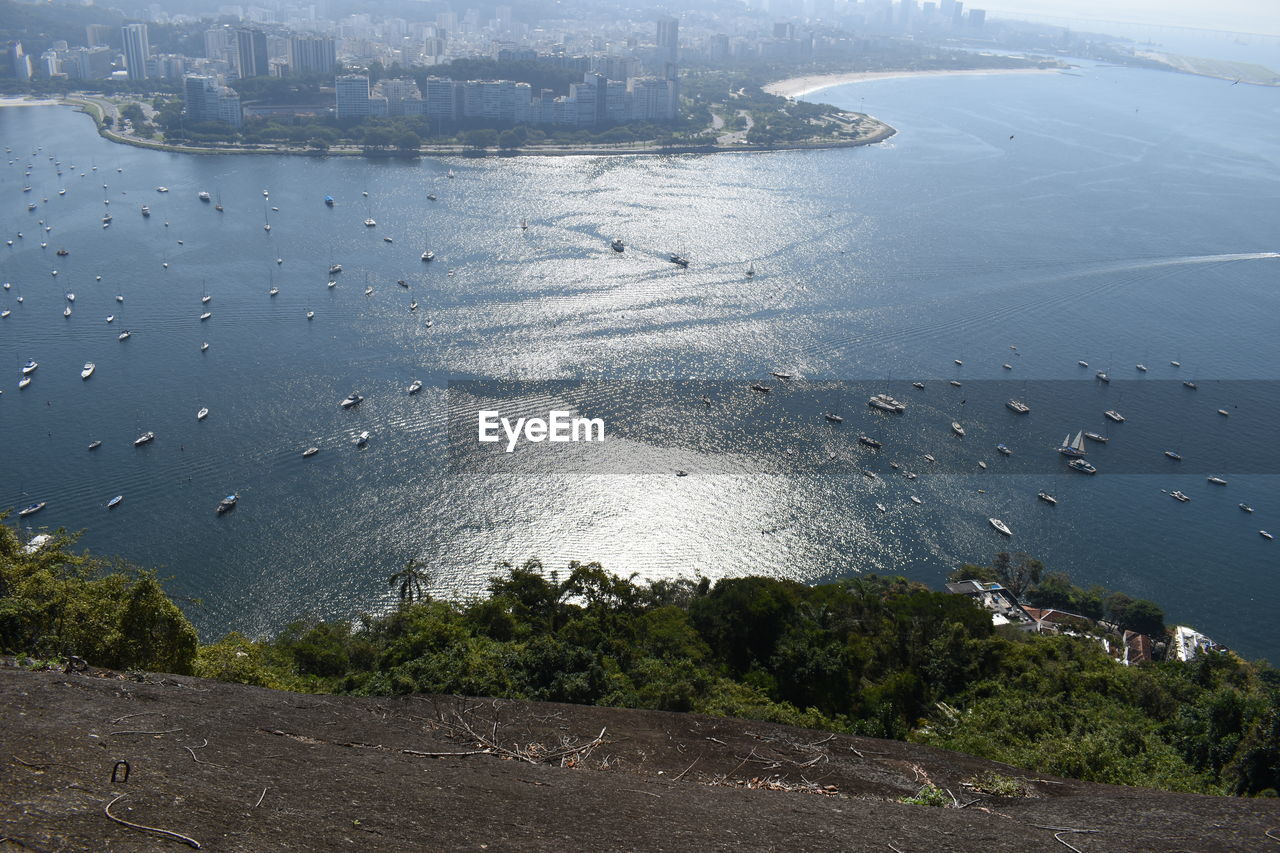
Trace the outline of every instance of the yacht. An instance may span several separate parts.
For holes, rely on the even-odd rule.
[[[689,260],[681,255],[676,253],[669,254],[669,260],[673,263],[685,268],[689,265]]]
[[[119,505],[123,501],[124,497],[123,495],[117,495],[108,501],[105,508],[112,509]]]
[[[527,219],[521,219],[520,226],[521,230],[527,230],[529,226],[528,227]]]
[[[1180,361],[1175,360],[1171,360],[1169,364],[1175,367],[1181,367],[1181,365]]]
[[[992,527],[1005,536],[1011,536],[1012,532],[1005,522],[997,518],[991,517],[988,520]]]
[[[33,514],[43,509],[47,504],[47,502],[39,502],[27,506],[19,510],[18,517],[25,517]]]
[[[1171,450],[1167,450],[1163,452],[1165,456],[1175,461],[1182,461],[1182,456],[1178,453]]]
[[[23,376],[20,380],[18,384],[19,391],[25,388],[32,382],[32,377],[28,376]]]
[[[155,436],[155,432],[145,432],[137,438],[133,443],[135,447],[144,445],[154,440]]]
[[[770,374],[776,378],[785,380],[793,378],[793,375],[789,373],[777,371],[772,371]]]
[[[393,238],[389,236],[383,236],[383,241],[387,243],[393,243]]]
[[[1002,443],[996,445],[997,451],[1006,456],[1010,456],[1014,452],[1006,445]]]
[[[410,302],[409,309],[411,311],[416,311],[419,304],[415,301]]]
[[[211,312],[206,311],[200,315],[199,319],[202,321],[206,321],[211,318],[212,315]]]
[[[373,294],[374,290],[372,286],[366,286],[364,291],[364,295],[369,296]]]
[[[838,424],[843,422],[843,417],[832,413],[828,413],[823,416],[829,422]]]
[[[1080,367],[1087,368],[1089,365],[1087,361],[1082,360],[1078,360],[1077,363]]]
[[[1190,380],[1185,380],[1182,384],[1186,387],[1192,390],[1195,390],[1199,387],[1196,383]]]
[[[771,388],[760,383],[753,383],[750,387],[749,385],[750,390],[756,391],[762,393],[771,393]]]
[[[434,253],[430,250],[426,250],[421,255],[421,261],[428,262],[434,259]]]
[[[1086,452],[1084,446],[1084,436],[1082,431],[1078,431],[1074,439],[1068,433],[1058,451],[1062,455],[1074,457],[1080,457],[1084,456]]]
[[[201,352],[205,352],[209,348],[209,344],[206,340],[206,342],[202,342],[200,349]]]
[[[92,450],[96,449],[101,446],[102,442],[101,440],[94,440],[88,445],[87,449]]]
[[[419,380],[415,379],[406,389],[407,393],[411,395],[416,393],[421,390],[423,383]]]
[[[1253,508],[1247,504],[1241,503],[1237,505],[1241,510],[1247,513],[1253,513]]]
[[[868,401],[868,405],[876,408],[894,413],[901,413],[905,411],[906,405],[886,394],[882,393],[872,396]]]
[[[196,417],[198,421],[203,420],[207,417],[209,413],[209,409],[206,407],[201,407],[197,413]]]
[[[1098,371],[1095,375],[1097,379],[1105,383],[1109,383],[1110,379],[1109,375],[1103,371]]]
[[[1019,400],[1013,399],[1006,403],[1006,407],[1018,414],[1028,414],[1031,408]]]
[[[24,376],[28,375],[38,368],[39,364],[33,360],[28,360],[21,371]]]
[[[376,221],[371,217],[369,217],[364,220],[364,225],[367,227],[373,227],[377,225]]]
[[[1084,432],[1083,435],[1085,438],[1098,443],[1107,443],[1110,439],[1107,437],[1095,432]]]
[[[223,498],[219,503],[216,509],[216,513],[220,515],[229,511],[235,507],[238,501],[238,494],[234,493]]]
[[[908,497],[914,504],[918,505],[922,505],[923,501],[915,495],[912,495]]]
[[[881,442],[864,434],[863,435],[859,435],[858,440],[860,443],[873,448],[878,449],[882,447],[882,442]]]
[[[131,336],[131,332],[127,329],[118,335],[118,340],[123,341],[127,340]]]
[[[1259,530],[1259,533],[1264,539],[1271,540],[1275,537],[1266,530]]]
[[[329,274],[333,275],[342,272],[343,268],[341,264],[333,264],[329,269]]]
[[[620,253],[625,251],[625,245],[621,238],[615,238],[611,241],[610,245],[613,250]]]
[[[354,439],[353,443],[358,447],[365,447],[371,434],[367,431],[363,431]]]
[[[1041,491],[1037,495],[1039,499],[1051,505],[1057,505],[1057,499],[1053,496],[1045,492]]]
[[[884,504],[880,503],[876,503],[875,506],[878,511],[882,513],[887,513],[887,508]]]
[[[1188,502],[1192,499],[1180,491],[1176,490],[1170,493],[1170,497],[1171,497],[1180,502]]]
[[[279,288],[273,285],[268,292],[270,297],[275,297],[279,292]]]
[[[359,404],[364,398],[359,394],[353,391],[350,395],[341,401],[340,406],[343,408],[351,408]]]
[[[207,203],[211,201],[211,197],[209,192],[205,191],[199,191],[198,196],[199,200]]]
[[[95,362],[86,362],[84,365],[80,375],[81,375],[82,380],[86,380],[92,376],[96,368]]]
[[[1072,460],[1068,463],[1068,467],[1086,474],[1097,474],[1097,468],[1084,459],[1078,458]]]
[[[306,318],[309,320],[313,320],[315,315],[314,316],[314,311],[307,311],[306,314]]]
[[[935,457],[931,454],[926,453],[922,456],[925,460],[931,463],[935,463],[936,461]]]
[[[1143,364],[1140,363],[1135,365],[1136,369],[1141,372],[1147,372],[1148,368]]]
[[[1207,482],[1213,484],[1220,485],[1224,486],[1228,484],[1226,480],[1222,478],[1216,476],[1212,476],[1207,478]]]
[[[312,446],[303,451],[301,455],[305,458],[312,456],[319,452],[319,447]]]
[[[333,207],[335,203],[335,198],[327,194],[324,198],[324,203],[326,206]]]
[[[1125,418],[1115,409],[1104,411],[1105,418],[1106,417],[1114,422],[1121,423],[1125,421]]]
[[[913,382],[912,386],[917,389],[922,390],[926,387],[923,382]]]
[[[954,359],[954,363],[958,366],[963,366],[963,361],[959,359]]]
[[[965,437],[965,430],[959,422],[952,422],[950,426],[952,431],[959,437]]]
[[[1003,363],[1002,365],[1003,369],[1008,370],[1012,370],[1013,368],[1011,364],[1007,363]]]

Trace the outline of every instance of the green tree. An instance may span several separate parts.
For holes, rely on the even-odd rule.
[[[401,603],[411,603],[424,597],[424,585],[429,584],[430,576],[416,559],[410,559],[402,569],[389,577],[388,582],[393,587],[398,586],[398,593]]]
[[[514,129],[507,129],[498,134],[497,142],[498,146],[505,150],[513,150],[519,148],[522,144],[520,136],[516,133]]]

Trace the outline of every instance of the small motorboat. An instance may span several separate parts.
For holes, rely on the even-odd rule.
[[[988,519],[988,520],[992,527],[1005,536],[1011,536],[1012,532],[1006,523],[1000,519],[992,517]]]
[[[959,437],[965,437],[965,430],[959,422],[952,422],[950,427],[954,434]]]
[[[1006,403],[1006,407],[1018,414],[1027,414],[1030,410],[1029,406],[1017,399],[1011,399]]]
[[[1217,413],[1225,417],[1229,417],[1230,413],[1227,409],[1217,409]]]
[[[96,449],[102,445],[102,440],[94,440],[89,444],[87,449],[91,451]]]
[[[274,297],[279,294],[279,288],[273,285],[268,292],[269,296]]]
[[[64,308],[63,315],[64,317],[69,318],[72,314],[72,310],[69,305]]]
[[[19,390],[26,388],[32,381],[32,377],[28,376],[25,376],[20,379],[18,386]]]
[[[1171,497],[1180,502],[1190,502],[1191,498],[1178,490],[1176,490],[1170,493],[1170,497]]]
[[[418,393],[424,384],[420,381],[415,379],[406,389],[407,393],[411,395]]]
[[[198,196],[199,200],[207,203],[211,201],[211,197],[208,191],[199,191]]]
[[[1097,468],[1083,458],[1072,459],[1068,464],[1068,467],[1074,470],[1091,475],[1097,473]]]
[[[1171,360],[1169,364],[1175,367],[1181,367],[1181,365],[1180,361],[1175,360]]]
[[[922,505],[923,501],[915,495],[912,495],[908,497],[914,504],[918,505]]]
[[[206,321],[210,319],[212,315],[211,312],[206,311],[200,315],[199,319],[202,321]]]
[[[1082,436],[1092,441],[1100,443],[1106,443],[1109,441],[1109,437],[1093,432],[1084,432]]]
[[[996,450],[1003,455],[1008,456],[1012,455],[1013,451],[1009,447],[1002,443],[996,445]]]
[[[1012,365],[1008,363],[1003,363],[1002,365],[1003,369],[1009,370],[1013,369]]]
[[[843,417],[830,413],[823,415],[826,420],[832,423],[843,423]]]
[[[342,400],[340,404],[341,408],[352,408],[359,404],[364,398],[359,394],[353,391],[349,396]]]
[[[81,374],[80,373],[82,380],[86,380],[92,376],[96,368],[95,362],[86,362],[82,369]]]
[[[123,341],[127,340],[131,335],[131,333],[128,329],[118,335],[118,340]]]
[[[115,299],[118,303],[122,303],[124,300],[124,298],[122,294],[117,294],[115,298]]]
[[[28,360],[21,369],[22,375],[28,375],[38,368],[39,364],[33,360]]]
[[[1053,496],[1045,492],[1041,491],[1037,495],[1039,499],[1051,505],[1057,505],[1057,499]]]
[[[421,261],[428,262],[434,259],[434,253],[429,250],[422,252]]]
[[[18,517],[26,517],[42,510],[47,504],[47,502],[40,502],[29,505],[19,510]]]
[[[364,219],[364,225],[367,227],[373,227],[377,224],[375,220],[371,217]]]
[[[925,387],[924,383],[920,382],[912,382],[912,386],[917,389],[923,390]]]
[[[1103,371],[1098,371],[1095,375],[1098,380],[1105,383],[1109,383],[1110,379],[1109,375]]]
[[[1104,412],[1105,417],[1106,417],[1114,422],[1121,423],[1125,421],[1125,417],[1117,411],[1113,409]]]
[[[1194,390],[1198,389],[1198,385],[1194,382],[1190,380],[1186,380],[1181,384],[1189,389]]]
[[[336,281],[331,279],[327,283],[327,288],[331,289],[335,287],[336,285]]]
[[[60,257],[64,257],[69,255],[69,251],[64,248],[59,248],[55,254]]]
[[[1083,360],[1078,360],[1077,363],[1080,367],[1085,368],[1089,366],[1088,362]]]
[[[315,315],[313,311],[307,311],[306,314],[306,319],[311,320],[313,320]]]
[[[135,447],[141,446],[147,444],[155,439],[155,433],[148,431],[139,436],[133,443]]]
[[[369,296],[373,294],[374,290],[372,286],[367,286],[364,291],[364,295]]]
[[[112,509],[119,505],[123,501],[124,497],[123,495],[117,495],[108,501],[105,508]]]
[[[418,303],[416,301],[412,301],[409,306],[409,311],[416,311],[418,307]]]
[[[1275,537],[1266,530],[1259,530],[1259,533],[1264,539],[1271,540]]]
[[[1216,476],[1212,476],[1207,478],[1207,482],[1212,484],[1225,486],[1229,483],[1224,479]]]
[[[329,274],[337,274],[342,272],[343,268],[341,264],[333,264],[329,269]]]
[[[789,373],[777,371],[772,371],[771,375],[779,379],[791,379],[793,375]]]
[[[238,504],[238,494],[234,493],[223,498],[219,503],[216,509],[216,513],[220,515],[232,510]]]
[[[319,447],[312,446],[303,451],[301,455],[305,458],[312,456],[319,452]]]
[[[383,236],[383,241],[389,244],[393,243],[393,238],[389,236]]]
[[[762,393],[771,393],[771,388],[760,383],[754,383],[749,386],[750,390],[756,391]]]
[[[1141,372],[1147,372],[1148,368],[1143,364],[1140,363],[1135,365],[1136,369]]]
[[[881,442],[864,434],[858,436],[858,441],[862,444],[875,449],[879,449],[883,446]]]
[[[367,431],[362,431],[353,441],[356,447],[365,447],[371,434]]]
[[[201,421],[208,417],[209,411],[210,410],[206,407],[203,407],[198,410],[196,417],[197,421]]]
[[[397,280],[397,284],[405,288],[410,287],[406,280],[401,279]]]
[[[1167,450],[1163,452],[1165,456],[1175,461],[1182,461],[1182,457],[1178,452]]]
[[[115,314],[111,314],[106,317],[106,322],[108,323],[112,323],[115,318]]]
[[[875,506],[878,511],[882,513],[887,513],[887,508],[884,504],[880,503],[876,503]]]
[[[434,201],[437,200],[437,196],[434,194],[427,194],[426,199],[430,201]]]
[[[335,198],[327,194],[324,198],[324,203],[326,206],[333,207],[335,203]]]
[[[620,253],[625,251],[625,245],[621,238],[615,238],[611,241],[610,245],[613,250]]]
[[[959,359],[954,359],[954,363],[958,366],[963,366],[963,361]]]
[[[202,342],[200,349],[201,353],[207,351],[209,347],[209,342]]]
[[[962,387],[962,383],[957,380],[952,380],[948,383],[955,387]]]
[[[935,457],[931,454],[926,453],[922,456],[925,460],[931,463],[935,463],[936,461]]]
[[[985,461],[980,461],[977,463],[979,468],[983,470],[987,470],[988,466]]]
[[[1237,506],[1244,512],[1249,513],[1253,513],[1253,508],[1247,504],[1241,503]]]

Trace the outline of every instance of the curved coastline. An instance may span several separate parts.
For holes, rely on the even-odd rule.
[[[290,146],[200,146],[163,143],[125,135],[106,127],[103,122],[105,104],[97,99],[78,96],[67,96],[57,101],[41,101],[41,105],[70,105],[92,119],[100,136],[113,142],[154,150],[202,155],[279,155],[321,157],[370,157],[411,159],[419,157],[477,157],[562,156],[643,156],[685,154],[746,154],[782,151],[795,151],[858,147],[883,142],[897,133],[896,128],[867,115],[864,120],[875,124],[870,132],[856,139],[772,144],[702,145],[697,144],[662,146],[650,144],[643,147],[607,146],[546,146],[509,150],[493,148],[478,150],[461,145],[421,147],[413,151],[371,151],[359,146],[333,146],[324,151]]]
[[[786,79],[765,85],[762,89],[767,93],[789,98],[799,98],[830,87],[854,83],[893,79],[941,76],[981,76],[1011,74],[1027,74],[1056,73],[1062,70],[1058,68],[992,68],[986,69],[926,70],[914,71],[868,71],[804,76]]]

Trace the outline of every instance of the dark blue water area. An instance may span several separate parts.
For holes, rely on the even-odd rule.
[[[810,96],[879,116],[900,130],[889,142],[866,148],[753,155],[387,160],[178,155],[110,144],[67,108],[0,108],[0,140],[11,149],[0,170],[1,277],[12,285],[0,300],[0,432],[5,446],[0,506],[49,501],[25,526],[83,530],[82,545],[162,569],[207,638],[234,628],[255,634],[307,615],[341,616],[391,606],[387,576],[411,556],[431,565],[438,594],[477,593],[500,560],[592,560],[645,578],[762,573],[813,581],[863,572],[898,572],[937,585],[955,565],[1021,549],[1075,578],[1158,600],[1171,615],[1250,655],[1278,656],[1268,616],[1280,602],[1279,552],[1257,530],[1280,532],[1275,450],[1280,184],[1280,92],[1173,74],[1088,66],[1071,73],[918,78],[853,84]],[[523,448],[461,471],[450,439],[453,379],[576,382],[516,401],[521,412],[565,405],[611,424],[604,447],[562,446],[555,466]],[[1111,437],[1088,451],[1101,475],[1067,472],[1055,446],[1079,429]],[[886,390],[909,405],[895,420],[869,409],[865,397]],[[16,387],[25,360],[40,362],[28,389]],[[234,512],[213,512],[228,492],[242,495]],[[1021,418],[1003,406],[1013,396],[1033,407]],[[885,443],[874,453],[856,441],[862,431]],[[354,389],[366,399],[349,411],[338,405]],[[839,407],[847,421],[835,428],[821,415]],[[990,516],[1010,525],[1012,540],[991,529]]]

